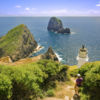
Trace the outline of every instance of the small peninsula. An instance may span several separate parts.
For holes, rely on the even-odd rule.
[[[23,58],[27,57],[36,49],[38,45],[33,36],[29,30],[26,25],[22,24],[20,25],[19,25],[9,31],[8,32],[6,35],[1,37],[0,40],[0,51],[3,53],[0,53],[0,58],[3,57],[9,56],[10,57],[12,61],[16,61]]]
[[[58,18],[54,17],[51,17],[48,24],[47,30],[52,32],[63,33],[61,34],[68,33],[68,34],[71,33],[69,28],[64,28],[63,25],[62,21]]]

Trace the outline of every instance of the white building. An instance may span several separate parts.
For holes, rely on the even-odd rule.
[[[88,62],[89,58],[88,57],[88,52],[86,48],[85,49],[84,45],[82,45],[82,48],[80,48],[77,58],[76,58],[78,62],[78,68],[80,68],[84,63]]]

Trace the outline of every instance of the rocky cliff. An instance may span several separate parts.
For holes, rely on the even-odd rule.
[[[50,59],[55,61],[59,61],[56,55],[52,49],[52,47],[49,47],[46,53],[42,55],[42,59]]]
[[[37,43],[34,39],[34,38],[29,30],[26,25],[22,24],[10,30],[5,36],[1,37],[0,42],[0,50],[2,53],[1,52],[0,57],[3,57],[8,56],[14,61],[27,57],[36,49],[37,45]]]
[[[61,20],[55,17],[51,17],[49,23],[48,24],[48,28],[47,26],[48,31],[60,33],[70,33],[70,29],[68,28],[63,28],[63,25]]]

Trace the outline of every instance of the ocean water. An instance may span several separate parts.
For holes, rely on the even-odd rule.
[[[68,27],[70,28],[72,33],[70,34],[60,34],[49,32],[47,30],[48,20],[49,22],[50,17],[0,17],[0,36],[2,36],[6,34],[9,30],[20,24],[26,24],[30,30],[38,44],[44,47],[43,49],[35,54],[33,54],[33,56],[37,56],[38,54],[46,52],[49,46],[52,46],[53,49],[59,58],[59,59],[62,63],[72,65],[77,64],[76,57],[78,54],[79,49],[83,43],[84,44],[85,44],[88,51],[89,61],[96,61],[100,60],[100,17],[60,17],[64,25],[64,27]]]

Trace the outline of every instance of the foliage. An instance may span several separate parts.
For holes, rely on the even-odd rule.
[[[56,17],[52,17],[52,19],[57,20],[55,21],[59,24],[63,24],[62,23],[60,19]]]
[[[95,61],[97,62],[89,62],[83,65],[81,68],[73,70],[70,72],[70,75],[75,77],[79,72],[83,78],[84,79],[82,88],[81,89],[81,93],[80,93],[81,95],[81,99],[84,100],[99,100],[100,96],[99,94],[100,92],[100,61]]]
[[[27,27],[23,24],[19,25],[9,31],[8,32],[5,36],[1,37],[0,42],[0,48],[2,48],[4,52],[2,52],[6,55],[7,54],[13,54],[19,45],[21,41],[19,40],[21,40],[21,36],[24,32],[24,28],[25,28]],[[27,31],[29,31],[28,29]]]
[[[8,78],[10,77],[6,76],[8,75],[0,74],[0,100],[5,100],[9,99],[11,97],[12,93],[11,91],[12,85],[11,79]],[[6,98],[7,98],[8,99],[6,99]]]
[[[100,96],[99,94],[100,92],[100,62],[99,61],[97,62],[93,62],[84,64],[78,71],[78,73],[80,73],[84,79],[82,90],[82,99],[84,96],[85,100],[99,100]]]
[[[75,69],[69,72],[69,74],[73,77],[77,77],[78,71],[80,70],[77,69]]]
[[[47,91],[47,96],[51,97],[54,96],[54,91],[55,90],[51,89]]]
[[[60,63],[49,60],[42,60],[36,63],[31,63],[22,65],[10,66],[4,65],[0,65],[0,100],[32,100],[38,97],[43,97],[44,93],[45,95],[48,90],[48,94],[51,95],[52,93],[51,89],[55,87],[56,87],[55,81],[57,80],[61,81],[65,81],[63,80],[67,78],[65,78],[67,73],[66,72],[68,68],[69,67],[65,65],[61,65]]]
[[[0,57],[2,57],[3,53],[4,53],[1,47],[0,50]]]

